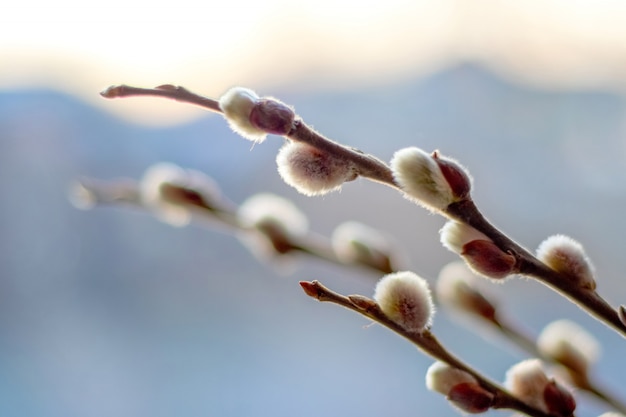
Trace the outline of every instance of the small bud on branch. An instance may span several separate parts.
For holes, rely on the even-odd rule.
[[[416,274],[408,271],[404,271],[385,275],[378,283],[375,290],[374,299],[379,305],[384,314],[401,326],[407,331],[412,332],[420,332],[431,325],[434,312],[434,306],[428,286],[427,282]]]
[[[356,169],[352,163],[336,156],[303,143],[291,142],[286,142],[279,151],[276,160],[279,174],[286,183],[301,193],[309,196],[322,195],[332,191],[339,190],[344,182],[354,180],[357,176]]]
[[[590,290],[595,290],[596,284],[594,278],[593,267],[581,244],[568,236],[560,235],[555,235],[548,238],[542,242],[537,250],[537,258],[554,270],[566,276],[571,282],[571,283]]]
[[[482,233],[467,224],[449,220],[440,231],[440,239],[443,245],[450,250],[459,254],[470,268],[478,274],[492,279],[499,280],[517,272],[516,265],[517,261],[514,256],[501,250],[494,242]]]
[[[538,337],[537,344],[539,350],[541,354],[562,364],[580,376],[586,377],[590,366],[595,363],[599,355],[600,347],[596,339],[578,324],[566,319],[552,322],[545,327]]]
[[[476,287],[474,276],[467,266],[461,262],[452,262],[445,266],[440,272],[437,281],[436,294],[439,302],[448,306],[479,317],[493,323],[499,323],[496,319],[496,309],[493,303],[486,298]]]
[[[541,361],[537,359],[529,359],[518,363],[509,369],[506,375],[505,386],[515,395],[527,403],[550,414],[562,417],[567,417],[571,416],[576,406],[575,402],[570,393],[556,383],[553,379],[549,379],[544,372]]]
[[[450,402],[463,411],[469,413],[482,413],[487,411],[493,404],[494,394],[480,386],[475,377],[466,372],[439,361],[430,366],[426,374],[426,385],[428,389],[443,394]]]
[[[290,201],[277,195],[266,193],[259,193],[249,198],[240,205],[238,212],[238,216],[242,225],[249,228],[257,230],[260,234],[256,235],[247,234],[242,236],[243,242],[247,244],[251,250],[262,258],[270,257],[274,254],[285,254],[295,249],[294,242],[306,234],[308,230],[308,221],[305,215]]]
[[[437,151],[429,154],[418,148],[412,147],[399,150],[395,153],[391,162],[391,167],[394,177],[407,197],[433,212],[443,212],[452,203],[468,198],[471,187],[471,181],[468,173],[454,160],[440,156]]]
[[[260,99],[258,95],[251,90],[239,87],[234,87],[229,90],[219,98],[219,106],[233,131],[237,133],[243,137],[252,141],[260,143],[264,141],[267,133],[253,123],[250,118],[253,109]]]

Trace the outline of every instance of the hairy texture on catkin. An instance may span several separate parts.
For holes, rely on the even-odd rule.
[[[287,142],[279,151],[276,160],[279,173],[283,180],[301,193],[309,196],[322,195],[332,191],[339,190],[344,182],[354,180],[357,176],[355,167],[352,162],[305,144],[293,142]]]
[[[416,274],[408,271],[403,271],[385,275],[378,283],[375,290],[374,298],[386,316],[409,332],[421,332],[431,325],[433,314],[434,316],[434,306],[429,288],[427,282]]]

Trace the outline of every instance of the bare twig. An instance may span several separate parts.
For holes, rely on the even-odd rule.
[[[436,359],[444,362],[455,368],[462,370],[472,375],[482,387],[494,394],[494,403],[492,407],[498,409],[512,409],[536,417],[549,417],[547,414],[521,401],[502,387],[488,379],[473,368],[463,362],[445,349],[430,330],[426,330],[420,333],[416,332],[409,332],[385,316],[378,306],[374,301],[362,296],[344,296],[329,289],[317,281],[303,281],[299,283],[306,294],[319,301],[337,304],[371,319],[386,327],[415,344],[421,351]]]
[[[172,99],[178,101],[196,105],[212,111],[220,113],[222,112],[217,101],[194,93],[180,86],[174,86],[169,84],[165,84],[154,88],[142,88],[125,85],[121,85],[111,86],[101,92],[101,96],[109,99],[116,98],[121,98],[135,96],[157,96]]]

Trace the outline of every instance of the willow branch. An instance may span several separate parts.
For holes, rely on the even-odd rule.
[[[549,417],[547,414],[521,401],[506,390],[480,373],[470,366],[466,364],[451,353],[442,345],[430,330],[426,330],[420,333],[416,332],[408,332],[400,326],[385,316],[378,306],[374,301],[362,296],[344,296],[329,289],[317,281],[303,281],[299,283],[306,294],[322,302],[328,302],[339,305],[362,315],[388,328],[413,343],[424,353],[453,367],[464,371],[472,375],[482,387],[494,394],[494,401],[493,408],[515,410],[534,417]]]
[[[105,98],[120,98],[138,96],[154,96],[172,99],[177,101],[196,105],[214,112],[222,113],[218,101],[192,92],[180,86],[176,86],[168,84],[164,84],[154,88],[142,88],[125,85],[121,85],[111,86],[101,92],[100,95]]]
[[[568,285],[568,280],[542,263],[531,254],[487,221],[471,199],[467,198],[458,203],[452,204],[442,213],[446,216],[468,224],[486,235],[504,252],[513,254],[517,260],[519,273],[538,280],[567,298],[599,320],[626,337],[626,325],[620,318],[617,311],[613,308],[597,293]],[[328,152],[353,163],[360,175],[373,181],[382,183],[402,191],[391,170],[386,164],[375,157],[328,139],[304,123],[300,118],[296,118],[291,129],[285,136],[290,140],[305,143],[324,151]],[[118,98],[136,96],[156,96],[196,105],[214,112],[222,113],[218,101],[194,93],[182,87],[165,84],[152,89],[133,87],[125,85],[111,86],[100,94],[106,98]]]
[[[455,219],[471,226],[486,235],[503,251],[515,256],[519,273],[535,279],[564,296],[594,317],[617,331],[626,337],[626,326],[620,319],[618,312],[603,299],[597,292],[569,284],[570,280],[542,263],[538,259],[491,224],[482,214],[470,198],[457,204],[450,205],[446,210],[446,214]]]
[[[525,351],[532,357],[536,357],[552,363],[557,364],[565,368],[570,375],[571,382],[578,388],[587,392],[622,413],[626,415],[626,405],[621,402],[618,398],[610,394],[604,389],[599,386],[596,382],[591,380],[587,375],[582,375],[566,363],[559,361],[553,357],[544,355],[539,351],[535,342],[532,338],[510,323],[500,320],[484,320],[494,327],[503,335]]]
[[[115,205],[124,204],[153,213],[153,209],[142,200],[138,182],[133,180],[120,180],[108,181],[85,178],[74,184],[70,196],[76,205],[85,208],[97,205]],[[195,219],[207,220],[211,225],[215,225],[216,221],[230,230],[246,233],[262,233],[264,232],[241,222],[237,214],[236,207],[229,202],[220,206],[208,203],[192,189],[171,185],[161,187],[162,191],[166,192],[170,200],[176,200],[178,205],[190,211]],[[269,237],[277,253],[282,254],[298,252],[329,263],[344,266],[359,266],[377,273],[391,273],[391,264],[386,267],[356,260],[349,264],[339,259],[335,253],[328,239],[314,233],[310,233],[305,236],[297,237],[280,235]]]

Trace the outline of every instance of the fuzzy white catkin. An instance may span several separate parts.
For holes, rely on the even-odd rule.
[[[432,156],[426,152],[416,147],[411,147],[399,150],[394,154],[390,165],[394,178],[408,197],[429,210],[436,212],[443,210],[454,201],[455,197],[449,184],[438,165]]]
[[[153,165],[147,169],[139,185],[140,196],[144,204],[154,212],[155,216],[164,221],[175,226],[184,226],[188,224],[191,218],[190,210],[176,201],[172,201],[163,190],[163,186],[170,185],[193,189],[202,195],[208,202],[219,200],[221,195],[218,185],[209,177],[198,171],[185,169],[170,163],[162,162]]]
[[[595,362],[599,356],[600,346],[596,339],[578,324],[569,320],[564,319],[555,321],[547,325],[540,334],[537,341],[537,345],[540,352],[544,355],[555,359],[569,366],[578,372],[585,374],[589,366]]]
[[[304,214],[289,200],[280,196],[269,193],[259,193],[250,197],[241,204],[238,211],[238,216],[244,225],[250,227],[257,227],[264,223],[271,223],[273,227],[277,228],[286,236],[291,238],[305,235],[308,230],[308,220]]]
[[[591,289],[595,289],[596,285],[594,278],[593,267],[581,244],[575,240],[567,236],[561,235],[555,235],[548,238],[541,243],[537,250],[537,258],[554,270],[567,276],[580,286]]]
[[[250,120],[250,116],[252,109],[259,99],[259,96],[252,90],[240,87],[233,87],[220,97],[219,102],[220,109],[223,111],[224,116],[232,130],[248,140],[259,143],[263,142],[267,136],[266,132],[253,125]]]
[[[332,154],[302,143],[287,141],[279,151],[276,160],[278,171],[283,180],[302,194],[309,196],[322,195],[332,191],[339,190],[344,182],[356,179],[356,171],[352,162],[338,157]]]
[[[240,240],[258,260],[265,261],[272,260],[272,265],[279,268],[276,272],[287,273],[291,270],[291,258],[283,253],[278,253],[274,244],[276,239],[291,242],[300,238],[308,232],[308,221],[305,215],[289,200],[271,193],[259,193],[250,197],[240,205],[237,214],[240,222],[245,228],[252,229],[238,235]]]
[[[463,246],[468,243],[475,240],[481,240],[492,241],[488,237],[481,232],[466,224],[452,220],[448,220],[444,225],[440,231],[440,240],[443,246],[454,253],[461,254],[463,251]]]
[[[451,389],[456,385],[463,383],[477,383],[477,380],[473,376],[466,372],[456,368],[454,368],[443,362],[437,361],[428,368],[426,375],[426,385],[429,390],[440,393],[446,396],[450,393]]]
[[[507,371],[505,381],[505,386],[510,392],[518,397],[523,401],[547,413],[547,406],[544,399],[544,390],[550,381],[544,371],[541,361],[537,359],[528,359],[514,365]]]
[[[373,263],[377,264],[391,257],[390,252],[390,245],[386,236],[374,229],[359,222],[353,221],[347,221],[336,227],[331,236],[331,243],[334,251],[340,260],[347,262],[351,262],[358,261],[362,259],[370,259]]]
[[[460,261],[454,261],[444,266],[439,273],[436,283],[436,293],[438,301],[447,306],[452,310],[463,313],[464,318],[467,314],[465,313],[478,314],[484,316],[492,305],[477,288],[479,284],[475,274],[471,271],[465,263]]]
[[[435,309],[427,282],[416,274],[409,271],[403,271],[386,275],[379,281],[375,289],[374,299],[378,304],[383,312],[388,318],[396,323],[409,332],[420,332],[431,325]]]

